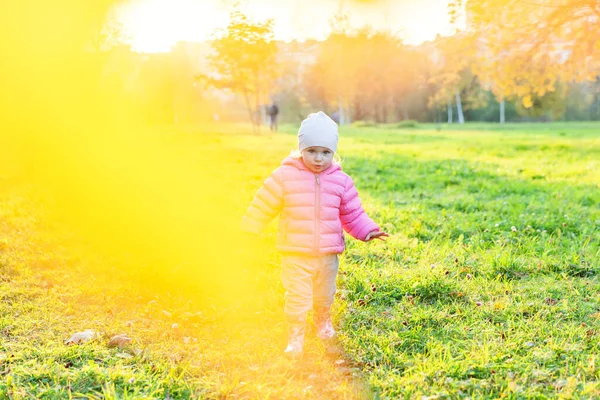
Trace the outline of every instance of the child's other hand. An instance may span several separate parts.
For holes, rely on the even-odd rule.
[[[385,241],[385,237],[389,237],[389,234],[385,233],[387,232],[379,231],[372,231],[374,232],[370,232],[365,239],[366,242],[370,241],[374,239],[378,239],[384,241]]]

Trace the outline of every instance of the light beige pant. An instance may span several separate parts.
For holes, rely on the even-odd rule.
[[[305,324],[307,312],[312,308],[316,314],[328,314],[333,301],[336,290],[336,279],[339,263],[337,254],[320,256],[290,255],[282,255],[282,280],[283,286],[286,291],[285,298],[285,316],[290,324]]]

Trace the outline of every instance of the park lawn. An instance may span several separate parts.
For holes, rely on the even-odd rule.
[[[271,226],[258,245],[264,250],[258,263],[242,266],[236,279],[245,281],[243,296],[223,298],[177,290],[177,274],[165,287],[145,286],[135,259],[121,260],[86,243],[85,237],[53,216],[51,199],[8,161],[0,162],[0,294],[0,397],[83,398],[413,398],[422,396],[457,397],[599,397],[600,379],[597,366],[600,308],[600,123],[427,126],[401,130],[391,126],[343,127],[339,148],[344,170],[354,178],[367,212],[392,236],[387,243],[362,243],[350,240],[341,264],[334,322],[340,329],[338,354],[330,354],[311,337],[304,361],[296,365],[279,357],[286,340],[282,313],[283,297]],[[220,161],[212,173],[230,183],[224,196],[234,199],[231,214],[241,216],[262,180],[295,145],[294,126],[283,126],[283,133],[254,136],[244,127],[168,129],[160,134],[166,149],[206,170],[201,154],[209,152]],[[83,345],[67,346],[62,344],[72,333],[93,328],[101,336]],[[133,343],[121,349],[107,347],[108,338],[121,332],[131,336]]]
[[[553,130],[551,125],[528,126],[522,131],[513,125],[503,129],[469,129],[422,131],[382,134],[353,136],[353,148],[363,147],[363,152],[347,155],[348,172],[355,176],[375,218],[398,236],[387,246],[379,244],[368,251],[352,242],[346,254],[346,271],[341,280],[347,298],[340,306],[344,348],[355,362],[364,364],[370,385],[383,397],[417,397],[421,395],[488,397],[598,396],[599,383],[595,360],[598,349],[599,284],[597,276],[600,266],[600,138],[597,124],[558,124]]]

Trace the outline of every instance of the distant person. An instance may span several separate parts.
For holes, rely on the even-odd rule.
[[[331,117],[338,125],[340,122],[340,115],[339,111],[335,110],[331,115]]]
[[[311,113],[301,124],[298,134],[298,149],[282,161],[282,165],[272,173],[258,191],[243,218],[241,226],[244,231],[258,235],[271,220],[280,215],[277,248],[282,254],[282,283],[286,291],[285,313],[289,326],[289,340],[283,355],[293,359],[302,358],[307,314],[312,307],[317,336],[324,341],[334,338],[335,330],[330,317],[330,311],[336,290],[336,277],[338,270],[338,257],[345,249],[344,230],[357,239],[367,242],[377,238],[381,240],[389,235],[381,230],[377,224],[370,219],[363,209],[356,189],[351,178],[343,172],[340,165],[334,158],[338,142],[338,125],[323,112]]]
[[[277,131],[278,129],[277,121],[277,117],[279,113],[279,109],[276,103],[273,102],[269,107],[268,109],[268,113],[270,120],[270,127],[271,131]]]

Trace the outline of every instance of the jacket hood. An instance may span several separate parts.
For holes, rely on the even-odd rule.
[[[281,166],[292,166],[300,170],[304,170],[315,173],[309,169],[303,162],[302,158],[292,157],[294,156],[288,156],[282,161]],[[333,160],[332,164],[325,170],[320,173],[322,174],[326,174],[328,175],[341,170],[341,166]]]

